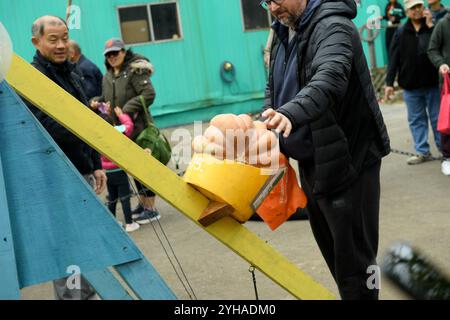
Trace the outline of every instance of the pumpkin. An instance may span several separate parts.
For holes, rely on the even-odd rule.
[[[218,144],[223,146],[225,143],[225,138],[223,133],[218,127],[211,125],[205,130],[204,135],[204,137],[210,142]]]
[[[227,130],[231,130],[234,131],[240,129],[245,130],[246,127],[239,117],[233,114],[222,114],[216,116],[211,120],[210,125],[214,126],[218,128],[225,134],[226,134]]]
[[[192,142],[192,148],[195,153],[204,153],[205,150],[209,142],[210,141],[203,136],[196,136]]]
[[[252,119],[249,115],[245,114],[242,114],[238,115],[238,117],[243,120],[245,124],[246,130],[250,129],[254,127],[254,124]]]
[[[266,129],[267,131],[267,127],[265,123],[261,121],[258,120],[253,122],[255,130],[256,129]]]
[[[271,165],[271,163],[279,154],[278,141],[276,136],[272,131],[268,130],[266,124],[260,121],[253,121],[249,115],[243,114],[237,115],[229,114],[216,115],[211,121],[210,125],[205,131],[203,136],[196,137],[192,143],[193,151],[199,153],[207,153],[212,155],[219,159],[227,159],[245,162],[249,164],[263,167]]]
[[[260,155],[268,156],[264,153],[269,153],[269,155],[272,150],[276,150],[278,146],[278,142],[277,137],[272,131],[262,129],[256,130],[255,129],[255,133],[252,137],[250,141],[250,145],[247,156],[248,162],[253,165],[260,163],[259,159]]]

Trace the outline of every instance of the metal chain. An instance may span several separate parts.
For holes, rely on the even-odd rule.
[[[397,154],[405,155],[410,156],[415,156],[418,155],[410,152],[408,152],[395,149],[391,149],[391,152]],[[428,159],[433,160],[442,160],[442,157],[431,157]]]

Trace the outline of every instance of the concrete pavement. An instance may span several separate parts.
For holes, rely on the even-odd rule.
[[[381,200],[379,257],[390,245],[399,240],[407,241],[419,248],[450,275],[450,177],[445,177],[440,173],[440,161],[433,161],[414,166],[407,166],[405,155],[391,154],[383,160],[381,176]],[[155,233],[158,232],[159,238],[163,238],[162,229],[166,235],[198,299],[228,300],[233,299],[255,299],[252,277],[249,271],[249,264],[159,198],[157,204],[162,216],[159,224],[146,225],[131,235],[137,244],[179,298],[190,299],[180,282]],[[337,289],[312,235],[308,221],[288,221],[273,232],[262,222],[249,221],[245,225],[291,260],[296,265],[338,296]],[[391,148],[413,152],[412,142],[406,119],[406,107],[402,104],[381,106],[391,139]],[[256,270],[257,289],[260,299],[294,299],[291,295]],[[52,287],[49,283],[22,289],[22,299],[53,299]],[[382,278],[380,299],[406,299],[405,295]],[[175,128],[164,130],[168,137]],[[433,144],[433,155],[439,155]],[[186,126],[182,128],[192,131],[192,126]],[[123,221],[120,211],[117,216]],[[134,206],[138,200],[133,199]],[[164,247],[169,248],[166,242]]]

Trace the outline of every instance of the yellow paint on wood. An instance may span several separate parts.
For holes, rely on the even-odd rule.
[[[200,225],[197,220],[208,204],[209,200],[169,169],[150,156],[138,146],[103,120],[73,97],[43,75],[20,57],[15,54],[11,69],[7,76],[8,83],[20,94],[94,148],[112,160],[134,177],[188,217],[194,222],[285,289],[298,299],[334,299],[333,295],[309,276],[290,262],[256,235],[231,217],[224,218],[205,228]]]
[[[256,196],[270,176],[269,174],[263,174],[262,169],[239,162],[230,160],[219,160],[212,156],[207,154],[194,154],[183,178],[187,182],[193,185],[209,198],[213,200],[230,204],[235,210],[231,215],[241,222],[246,222],[253,214],[253,210],[250,205]],[[223,180],[226,176],[226,181]]]

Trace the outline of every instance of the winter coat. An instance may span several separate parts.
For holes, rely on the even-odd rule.
[[[393,86],[395,78],[398,72],[398,82],[400,87],[406,90],[413,90],[423,88],[429,88],[438,86],[438,72],[431,62],[427,54],[428,47],[433,29],[428,27],[423,18],[421,28],[417,33],[410,19],[405,24],[399,28],[393,38],[389,54],[389,62],[386,83],[389,86]]]
[[[99,153],[93,149],[80,139],[56,121],[47,115],[29,102],[25,101],[28,107],[69,159],[81,174],[90,174],[99,169],[102,169]],[[53,64],[46,59],[37,51],[31,64],[38,70],[82,103],[87,106],[88,102],[81,83],[81,76],[75,72],[75,65],[67,61],[62,64]],[[62,105],[58,107],[65,108]]]
[[[450,13],[446,13],[448,14],[442,19],[441,19],[435,27],[432,35],[428,49],[428,56],[434,66],[438,69],[441,65],[446,64],[450,66]]]
[[[91,99],[102,94],[102,82],[103,76],[99,68],[82,54],[80,58],[76,64],[81,73],[83,77],[82,81],[87,98]]]
[[[311,129],[314,152],[312,165],[315,171],[313,194],[317,196],[325,196],[348,188],[356,179],[367,163],[369,156],[369,147],[372,153],[373,162],[388,154],[390,150],[388,134],[377,102],[366,60],[363,51],[358,31],[351,19],[355,18],[357,8],[354,0],[323,0],[310,13],[303,15],[297,29],[299,37],[298,52],[298,69],[297,76],[300,86],[300,91],[294,99],[279,107],[277,111],[289,118],[293,126],[293,133],[299,127],[308,124]],[[275,34],[271,50],[270,74],[266,92],[265,108],[273,106],[273,66],[280,41]]]
[[[124,113],[122,115],[118,117],[119,120],[121,124],[125,126],[125,130],[124,133],[127,137],[131,137],[134,127],[134,125],[132,120],[128,114]],[[108,170],[110,170],[119,168],[117,165],[106,157],[102,155],[101,157],[102,165],[103,169]]]
[[[103,102],[110,102],[112,108],[118,106],[131,117],[134,123],[134,130],[131,138],[134,142],[138,136],[146,126],[146,120],[142,104],[141,103],[140,96],[144,97],[146,107],[150,106],[153,102],[155,98],[155,91],[151,82],[150,77],[153,71],[153,66],[145,57],[135,54],[127,61],[125,61],[119,75],[115,77],[113,69],[108,70],[103,79],[102,90],[102,96],[92,99]]]

